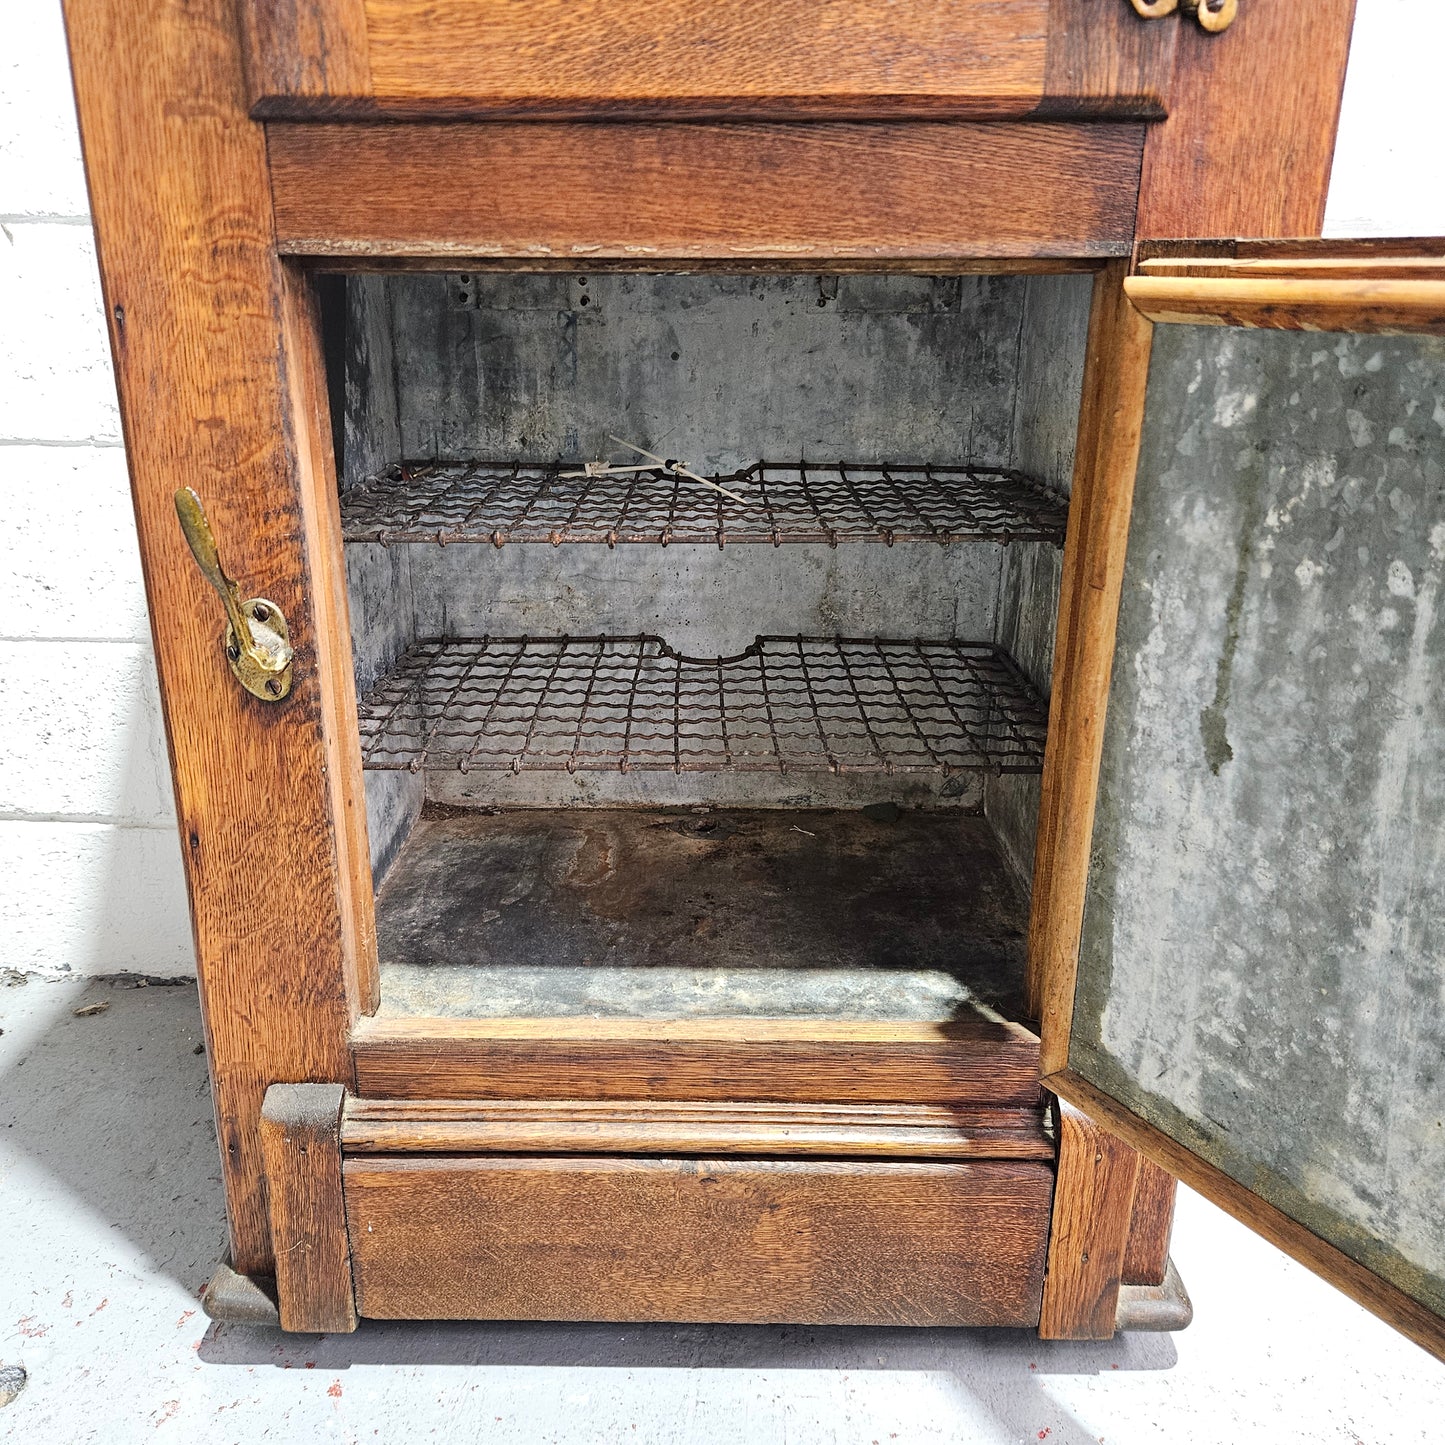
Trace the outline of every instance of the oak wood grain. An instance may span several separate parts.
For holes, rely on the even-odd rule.
[[[258,0],[244,9],[255,117],[269,119],[717,119],[728,120],[1097,118],[1153,120],[1164,115],[1177,26],[1145,26],[1126,4],[1103,0],[778,0],[763,7],[749,0],[545,0],[525,5],[499,0]]]
[[[324,748],[323,768],[338,850],[336,881],[343,924],[340,940],[344,985],[355,1014],[374,1013],[380,998],[374,894],[368,837],[354,673],[351,656],[349,602],[318,299],[314,285],[296,266],[282,268],[281,322],[290,445],[297,461],[295,472],[304,559],[311,577],[317,635],[327,644],[317,649],[317,665],[328,671],[320,696]]]
[[[1046,1278],[1039,1329],[1041,1339],[1109,1339],[1114,1332],[1141,1156],[1066,1102],[1059,1109],[1059,1151]]]
[[[372,85],[364,0],[247,0],[237,7],[241,28],[250,101],[271,95],[302,97],[361,96],[371,93]]]
[[[1031,1325],[1038,1320],[1052,1172],[1042,1163],[937,1163],[569,1158],[365,1158],[345,1161],[345,1188],[360,1312],[367,1317],[921,1325]]]
[[[1152,331],[1126,303],[1118,270],[1100,274],[1094,291],[1099,314],[1097,365],[1087,363],[1082,432],[1090,447],[1076,468],[1070,532],[1066,542],[1050,725],[1050,755],[1046,753],[1042,792],[1040,835],[1029,935],[1029,984],[1044,1028],[1041,1050],[1064,1050],[1070,1023],[1116,625],[1144,410]]]
[[[1174,1177],[1150,1160],[1141,1158],[1133,1205],[1123,1269],[1123,1283],[1133,1285],[1160,1286],[1167,1274],[1177,1186]]]
[[[1140,313],[1155,322],[1311,331],[1386,334],[1445,334],[1445,268],[1436,263],[1433,272],[1439,279],[1349,277],[1228,275],[1211,277],[1148,274],[1128,278],[1125,292]]]
[[[298,1332],[351,1332],[357,1325],[342,1188],[340,1121],[346,1092],[340,1084],[273,1084],[266,1092],[258,1128],[265,1164],[281,1328]]]
[[[1125,265],[1110,265],[1095,280],[1058,620],[1048,738],[1042,780],[1028,948],[1028,996],[1032,1013],[1042,1021],[1041,1055],[1046,1073],[1066,1058],[1115,633],[1144,409],[1152,329],[1124,296]]]
[[[286,343],[284,281],[273,254],[264,137],[245,117],[246,97],[233,7],[225,0],[162,7],[70,0],[65,12],[168,740],[193,924],[235,1268],[246,1275],[273,1272],[257,1123],[266,1086],[279,1078],[345,1081],[351,1072],[345,1034],[362,1000],[350,990],[347,836],[336,824],[326,734],[346,708],[335,695],[330,650],[347,644],[319,620],[303,492],[320,483],[307,471],[327,436],[300,444],[315,416],[298,408],[279,361]],[[228,568],[252,593],[276,601],[288,619],[296,657],[294,690],[283,704],[265,704],[239,691],[224,661],[220,612],[177,527],[172,495],[182,484],[194,488],[208,508]]]
[[[350,1099],[346,1106],[340,1135],[345,1153],[569,1153],[869,1157],[1033,1159],[1053,1161],[1056,1148],[1042,1109],[991,1109],[977,1106],[867,1105],[561,1100],[448,1100],[426,1101]]]
[[[1043,1081],[1050,1090],[1103,1123],[1111,1132],[1382,1319],[1436,1357],[1445,1360],[1445,1321],[1394,1287],[1129,1110],[1069,1068],[1053,1072]]]
[[[272,123],[267,127],[277,234],[283,252],[318,256],[496,257],[628,260],[642,266],[681,260],[922,259],[1122,255],[1130,250],[1143,135],[1142,125],[1034,123],[960,124],[582,124],[497,122],[486,125],[406,123],[385,125]]]
[[[1048,37],[1043,95],[1034,114],[1059,118],[1101,117],[1130,115],[1150,120],[1161,120],[1167,112],[1179,26],[1143,22],[1128,4],[1102,0],[1051,0],[1048,19]]]
[[[944,1024],[752,1019],[664,1021],[593,1019],[478,1020],[373,1018],[360,1020],[352,1033],[358,1095],[367,1097],[429,1099],[556,1099],[935,1103],[1027,1107],[1040,1103],[1037,1039],[1019,1027],[970,1019]]]
[[[1180,25],[1168,119],[1150,128],[1140,189],[1137,234],[1142,238],[1208,236],[1272,237],[1318,235],[1322,226],[1354,11],[1355,0],[1251,0],[1229,31],[1211,36],[1192,24]]]
[[[1032,103],[1041,93],[1047,40],[1048,0],[947,0],[943,3],[889,3],[885,0],[773,0],[763,7],[746,0],[533,0],[528,5],[492,0],[365,0],[375,93],[379,98],[417,96],[571,100],[585,106],[608,100],[664,101],[670,98],[877,97],[928,96]]]

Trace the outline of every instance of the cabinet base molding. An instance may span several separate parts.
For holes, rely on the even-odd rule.
[[[546,1099],[365,1099],[330,1084],[275,1084],[266,1092],[261,1128],[276,1270],[275,1284],[220,1266],[205,1295],[212,1318],[308,1332],[353,1330],[359,1318],[1023,1327],[1053,1338],[1106,1338],[1117,1329],[1171,1329],[1188,1323],[1189,1301],[1167,1259],[1169,1187],[1137,1191],[1141,1159],[1066,1105],[1050,1116],[1035,1105],[851,1103]],[[1120,1285],[1129,1241],[1143,1245],[1131,1284]]]

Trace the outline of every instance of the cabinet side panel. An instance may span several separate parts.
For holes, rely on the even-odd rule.
[[[1437,1205],[1445,1173],[1445,1019],[1438,968],[1445,946],[1445,648],[1440,587],[1445,571],[1445,467],[1441,461],[1445,340],[1164,326],[1157,334],[1110,698],[1069,1067],[1204,1159],[1432,1310],[1445,1310],[1445,1238]]]
[[[1092,291],[1091,279],[1079,276],[1033,276],[1025,282],[1025,302],[1019,330],[1018,373],[1015,394],[1012,464],[1059,494],[1069,495],[1072,485]],[[1045,697],[1051,690],[1056,627],[1062,575],[1062,551],[1049,543],[1015,542],[1003,550],[995,640],[1006,649]],[[997,833],[1012,871],[1026,891],[1031,889],[1040,802],[1040,778],[1016,773],[986,779],[983,808]]]
[[[287,290],[273,252],[263,134],[248,122],[232,4],[210,0],[179,7],[140,7],[78,0],[65,6],[82,131],[186,864],[236,1271],[269,1274],[272,1257],[256,1125],[266,1084],[280,1078],[343,1082],[350,1072],[345,1033],[362,985],[342,866],[353,833],[338,830],[327,764],[339,707],[327,626],[336,600],[312,574],[307,553],[328,521],[318,511],[331,439],[310,379],[316,357],[302,354],[290,387],[283,361],[305,326],[302,300]],[[274,600],[287,618],[296,655],[294,691],[283,704],[268,705],[244,695],[226,667],[220,609],[179,533],[172,493],[183,484],[194,488],[208,509],[227,569],[253,594]]]

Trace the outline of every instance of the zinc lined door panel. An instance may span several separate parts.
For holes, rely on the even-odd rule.
[[[1407,313],[1380,283],[1309,280],[1329,258],[1317,243],[1290,290],[1223,257],[1223,275],[1189,278],[1190,260],[1160,260],[1134,294],[1151,313],[1235,324],[1156,326],[1122,585],[1071,1019],[1046,1022],[1046,1081],[1436,1351],[1445,1346],[1445,1237],[1436,1203],[1445,1169],[1445,1018],[1439,979],[1445,948],[1445,697],[1445,344],[1427,295]],[[1445,302],[1445,268],[1421,265],[1417,283]],[[1224,318],[1215,293],[1232,288]]]

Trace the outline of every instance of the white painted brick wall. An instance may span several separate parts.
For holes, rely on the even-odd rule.
[[[0,7],[0,504],[10,540],[0,578],[0,714],[6,731],[0,758],[0,967],[43,972],[184,974],[194,966],[115,401],[57,0],[13,0]],[[1445,9],[1414,0],[1360,0],[1327,226],[1328,234],[1445,234],[1438,63],[1445,50]],[[79,518],[57,530],[51,517],[62,498]]]
[[[132,971],[159,975],[192,973],[194,964],[153,662],[58,1],[0,4],[0,515],[6,519],[5,565],[0,570],[0,942],[0,967],[51,974]]]

